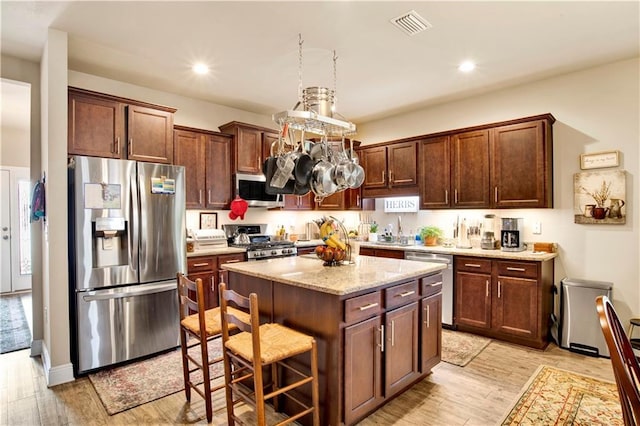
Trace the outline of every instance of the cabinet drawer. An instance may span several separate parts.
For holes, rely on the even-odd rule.
[[[409,282],[385,289],[385,305],[386,309],[389,309],[407,304],[419,298],[419,284],[417,279]]]
[[[436,294],[442,291],[443,281],[443,275],[441,273],[422,278],[420,279],[421,296],[424,297]]]
[[[512,262],[498,261],[498,276],[509,276],[527,278],[537,278],[538,275],[537,264],[535,263],[517,262]]]
[[[217,261],[217,268],[221,270],[221,265],[228,263],[234,263],[241,262],[245,261],[245,253],[235,253],[237,254],[222,255],[218,256]]]
[[[467,257],[460,257],[456,259],[456,271],[461,271],[483,273],[491,274],[491,265],[492,261],[489,259],[483,259]]]
[[[216,260],[214,256],[205,256],[201,257],[189,258],[187,260],[188,274],[199,272],[213,272],[216,268]]]
[[[345,300],[345,323],[351,323],[363,320],[372,316],[380,314],[382,311],[382,307],[381,292],[377,292],[371,293]]]

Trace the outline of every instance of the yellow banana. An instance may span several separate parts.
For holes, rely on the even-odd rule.
[[[323,222],[320,228],[320,235],[323,240],[326,238],[329,233],[331,229],[330,230],[329,222],[325,222],[327,221]]]
[[[328,241],[329,242],[330,241],[334,243],[339,248],[343,250],[346,250],[346,244],[341,240],[340,239],[337,233],[333,233],[330,237]]]
[[[330,247],[334,248],[338,248],[338,246],[333,237],[334,234],[332,233],[329,234],[324,238],[323,239],[326,244]]]

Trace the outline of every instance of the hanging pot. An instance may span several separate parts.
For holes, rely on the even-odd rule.
[[[270,185],[275,174],[278,169],[277,161],[279,157],[268,157],[265,161],[263,165],[263,172],[265,176],[266,181],[265,188],[265,192],[270,195],[285,194],[293,194],[294,189],[295,181],[289,178],[282,188]]]
[[[311,189],[318,197],[324,197],[334,194],[338,189],[338,185],[335,183],[334,178],[335,165],[328,161],[322,160],[315,164],[312,171],[311,185]]]

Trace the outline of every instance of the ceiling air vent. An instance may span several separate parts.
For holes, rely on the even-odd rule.
[[[409,11],[389,21],[408,35],[412,36],[432,27],[432,25],[419,15],[413,10]]]

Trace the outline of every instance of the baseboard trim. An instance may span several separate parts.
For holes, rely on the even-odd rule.
[[[41,355],[43,363],[44,374],[48,387],[50,387],[65,383],[71,382],[75,380],[73,373],[73,365],[69,363],[53,367],[51,367],[50,358],[45,344],[42,347]]]

